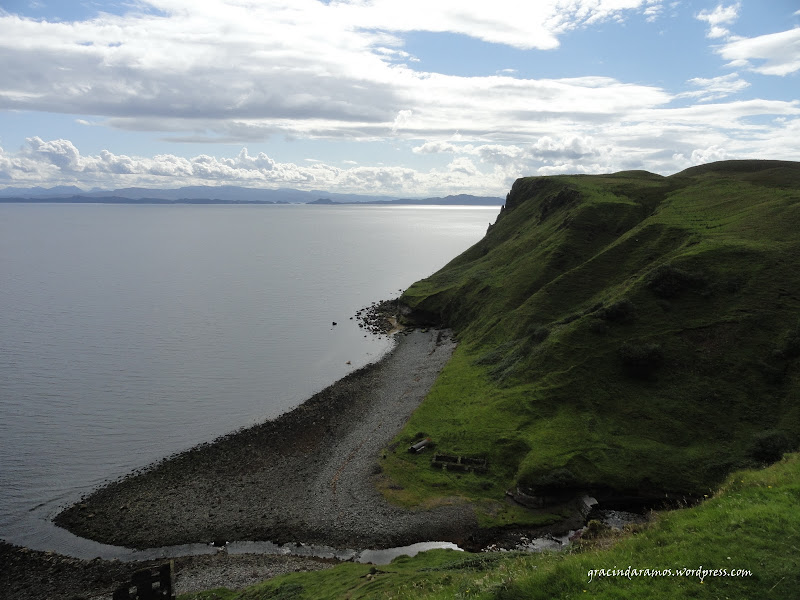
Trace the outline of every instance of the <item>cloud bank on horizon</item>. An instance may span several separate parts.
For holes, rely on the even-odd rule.
[[[728,158],[768,158],[800,160],[800,85],[800,14],[793,1],[545,0],[527,5],[512,1],[422,0],[138,0],[90,4],[23,0],[4,3],[0,23],[0,186],[165,187],[219,184],[411,195],[462,193],[503,195],[516,177],[535,174],[596,173],[638,168],[668,174],[695,164]]]

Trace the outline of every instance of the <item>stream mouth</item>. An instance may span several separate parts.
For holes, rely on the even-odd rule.
[[[258,554],[285,555],[333,559],[367,564],[386,565],[402,555],[412,557],[421,552],[436,549],[449,549],[459,551],[464,550],[452,542],[421,542],[405,546],[377,550],[369,549],[360,550],[340,549],[325,546],[290,543],[279,545],[269,542],[232,542],[224,546],[224,551],[231,555],[246,554]]]
[[[384,565],[403,555],[412,557],[421,552],[436,549],[479,552],[514,551],[532,552],[557,551],[567,548],[591,520],[597,520],[611,528],[622,529],[625,525],[647,522],[647,511],[641,506],[626,506],[627,510],[618,510],[615,502],[597,502],[593,497],[585,496],[580,500],[584,509],[575,521],[564,523],[564,529],[545,533],[528,530],[501,530],[473,545],[468,542],[462,546],[448,541],[424,541],[402,546],[378,549],[364,548],[339,548],[322,544],[308,544],[300,542],[277,543],[269,541],[242,540],[238,541],[216,540],[142,549],[107,544],[79,536],[55,524],[52,519],[59,508],[53,504],[43,504],[32,510],[39,522],[38,535],[32,537],[20,536],[12,542],[36,550],[48,550],[78,559],[91,560],[97,558],[130,562],[171,559],[182,557],[220,554],[237,555],[254,554],[314,558]]]
[[[232,555],[254,554],[301,557],[386,565],[402,555],[412,557],[421,552],[435,549],[466,550],[455,543],[444,541],[424,541],[403,546],[381,549],[368,549],[339,548],[320,544],[307,544],[300,542],[277,543],[269,541],[234,541],[220,540],[142,549],[136,549],[106,544],[78,536],[52,523],[52,510],[45,512],[44,507],[39,507],[36,511],[47,525],[45,537],[35,540],[21,540],[24,546],[26,541],[32,542],[33,549],[49,549],[65,555],[88,560],[96,558],[129,562],[170,559],[189,556],[214,555],[221,553]],[[473,550],[481,552],[508,551],[512,550],[528,552],[558,551],[566,548],[590,520],[597,520],[612,528],[620,529],[629,524],[646,522],[648,516],[642,511],[636,512],[610,509],[602,504],[597,504],[584,514],[583,522],[561,532],[542,534],[534,534],[528,531],[507,531],[500,539],[486,540]]]
[[[280,544],[268,541],[217,541],[206,543],[194,543],[143,549],[133,549],[121,546],[112,546],[74,535],[58,527],[53,527],[58,533],[63,532],[64,536],[56,535],[52,540],[57,539],[63,543],[56,545],[61,550],[57,553],[86,560],[90,560],[96,558],[126,562],[135,562],[171,559],[183,557],[222,554],[235,555],[256,554],[278,556],[289,556],[386,565],[402,555],[412,557],[421,552],[436,549],[464,550],[454,543],[443,541],[426,541],[403,546],[381,549],[362,549],[336,548],[331,546],[291,542]]]
[[[315,558],[383,565],[388,564],[397,557],[405,555],[411,557],[421,552],[434,549],[465,550],[454,543],[443,541],[426,541],[384,549],[362,549],[340,548],[325,545],[294,542],[280,544],[269,541],[210,541],[141,549],[137,549],[107,544],[79,536],[55,524],[52,519],[59,509],[56,505],[45,503],[32,510],[39,525],[34,536],[27,535],[12,536],[10,543],[40,551],[48,551],[74,558],[86,560],[100,559],[133,562],[170,559],[184,557],[222,554],[235,555],[255,554]]]

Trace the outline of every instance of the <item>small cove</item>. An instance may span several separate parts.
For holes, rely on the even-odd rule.
[[[388,297],[430,273],[481,238],[498,209],[274,206],[193,206],[7,205],[0,206],[0,253],[4,255],[0,355],[1,460],[0,537],[9,542],[80,557],[113,556],[118,550],[80,539],[50,523],[55,513],[98,486],[198,443],[283,413],[326,385],[382,355],[391,345],[386,337],[367,336],[349,317],[372,301]]]
[[[52,519],[59,509],[77,500],[79,496],[88,492],[110,479],[121,476],[132,470],[143,467],[149,462],[160,458],[157,452],[147,453],[141,453],[141,447],[136,455],[137,461],[131,461],[131,456],[123,456],[121,461],[118,457],[108,461],[108,457],[102,457],[106,462],[101,462],[100,467],[95,469],[95,475],[87,479],[81,480],[70,480],[60,489],[52,483],[58,484],[59,478],[68,479],[63,473],[58,473],[59,465],[50,466],[46,464],[47,451],[54,451],[53,457],[64,450],[60,447],[45,448],[45,459],[21,456],[16,458],[26,460],[33,465],[37,459],[40,462],[34,466],[39,469],[49,467],[54,474],[51,479],[46,478],[38,483],[38,487],[31,486],[30,490],[18,489],[12,489],[11,498],[22,498],[25,514],[21,514],[22,510],[16,509],[16,519],[13,514],[15,510],[9,510],[4,516],[3,529],[0,534],[5,539],[12,542],[27,545],[36,549],[54,550],[60,553],[81,558],[91,558],[98,557],[128,561],[135,561],[166,558],[191,555],[199,555],[214,554],[221,551],[231,554],[254,553],[302,556],[312,556],[326,558],[335,558],[341,560],[351,560],[383,564],[402,554],[411,554],[431,548],[458,548],[450,542],[423,542],[379,550],[337,548],[321,545],[294,543],[275,544],[271,542],[233,541],[222,549],[206,543],[187,544],[142,550],[132,550],[123,547],[100,543],[76,536],[69,532],[54,525]],[[81,332],[77,332],[78,339],[66,340],[59,340],[57,336],[49,339],[43,346],[44,350],[51,352],[55,349],[50,347],[62,344],[64,348],[72,347],[81,351],[75,356],[64,355],[61,360],[68,369],[72,367],[75,371],[71,373],[66,372],[56,373],[57,369],[53,369],[52,372],[42,371],[36,375],[44,378],[45,383],[49,383],[53,386],[50,391],[42,394],[45,408],[54,408],[62,411],[61,415],[67,417],[74,416],[66,413],[67,407],[59,407],[60,391],[56,386],[65,381],[71,381],[70,377],[86,376],[103,378],[107,376],[106,382],[112,382],[113,378],[108,378],[108,370],[116,369],[117,376],[122,383],[130,384],[129,390],[138,391],[143,383],[144,376],[153,374],[152,364],[148,364],[143,368],[134,364],[123,363],[109,369],[113,365],[114,353],[119,351],[120,346],[113,343],[109,344],[108,334],[118,335],[131,337],[131,325],[127,325],[121,321],[118,315],[103,315],[103,309],[107,308],[97,296],[100,292],[94,279],[102,279],[111,285],[107,291],[110,297],[116,300],[117,304],[114,308],[120,310],[125,308],[125,299],[130,300],[132,296],[135,301],[127,304],[131,314],[126,315],[139,318],[148,317],[157,318],[160,312],[169,307],[170,302],[175,302],[175,298],[170,299],[166,297],[150,297],[148,303],[142,290],[137,290],[128,282],[121,280],[107,279],[110,273],[109,268],[119,264],[119,250],[113,250],[112,254],[117,254],[116,259],[112,261],[105,258],[102,265],[95,265],[91,268],[85,262],[72,274],[79,279],[83,276],[84,284],[89,283],[82,291],[77,289],[79,283],[64,277],[64,268],[68,271],[70,266],[75,266],[73,262],[77,257],[81,257],[86,261],[90,259],[91,244],[84,244],[73,237],[68,236],[64,239],[67,261],[63,256],[59,265],[48,264],[47,260],[40,260],[38,264],[40,279],[38,283],[40,288],[43,284],[51,284],[56,280],[70,288],[70,294],[75,294],[72,301],[61,307],[55,306],[56,313],[61,312],[62,320],[66,317],[73,319],[77,316],[81,316],[86,319],[85,323],[93,325]],[[305,366],[302,371],[291,371],[296,376],[292,386],[294,393],[289,395],[293,402],[299,402],[304,398],[296,398],[300,392],[296,391],[298,381],[303,383],[309,394],[314,391],[319,384],[308,385],[308,373],[314,372],[313,382],[324,381],[319,375],[320,372],[327,373],[329,377],[345,374],[358,366],[374,360],[382,355],[390,346],[388,339],[365,334],[357,328],[357,324],[349,319],[345,311],[349,310],[351,315],[356,311],[373,300],[383,297],[389,297],[395,290],[390,288],[389,284],[383,284],[386,291],[382,296],[378,295],[377,288],[365,287],[366,291],[362,291],[355,295],[356,301],[350,299],[351,304],[345,308],[335,307],[331,300],[328,288],[333,289],[338,282],[336,278],[342,275],[341,266],[338,262],[342,259],[342,254],[334,254],[335,259],[328,262],[322,270],[328,269],[334,272],[335,277],[331,280],[327,280],[322,276],[323,281],[318,281],[319,286],[313,291],[325,302],[310,305],[311,309],[304,313],[300,311],[309,328],[302,330],[303,335],[308,335],[310,340],[302,349],[307,350],[313,346],[320,347],[320,338],[317,334],[331,338],[338,342],[331,347],[323,347],[322,359],[314,359],[318,361],[311,367]],[[226,300],[230,300],[236,296],[236,290],[242,287],[246,290],[253,291],[252,277],[242,277],[240,271],[252,270],[259,261],[251,262],[240,247],[233,256],[223,259],[199,255],[194,257],[202,263],[209,261],[223,267],[222,271],[235,271],[240,274],[233,278],[230,272],[221,272],[220,277],[225,283],[220,285],[210,285],[205,275],[201,276],[203,269],[194,264],[188,265],[182,270],[174,265],[167,274],[158,268],[153,268],[149,275],[155,279],[154,291],[163,293],[165,289],[182,292],[177,303],[185,308],[200,309],[206,315],[204,320],[197,321],[197,315],[192,316],[188,319],[196,327],[198,323],[205,323],[212,333],[216,332],[224,339],[228,337],[233,340],[242,338],[243,325],[247,327],[249,323],[237,324],[227,310],[220,310],[220,305]],[[466,213],[467,225],[462,224],[454,228],[452,221],[453,213],[450,209],[442,209],[446,212],[436,215],[430,213],[421,208],[423,215],[416,215],[408,213],[389,212],[390,209],[379,209],[372,218],[377,217],[377,223],[383,223],[382,227],[387,227],[390,221],[397,225],[398,221],[402,223],[404,216],[409,222],[403,223],[403,227],[414,226],[419,227],[421,222],[430,227],[432,233],[436,233],[436,219],[450,219],[445,229],[467,246],[472,242],[467,243],[466,231],[470,231],[472,236],[477,236],[474,241],[480,237],[482,225],[480,229],[475,221],[476,213]],[[82,441],[91,444],[105,438],[110,444],[121,438],[123,442],[125,432],[113,431],[116,419],[121,417],[108,414],[104,415],[101,410],[99,414],[92,414],[83,407],[84,413],[77,415],[87,420],[94,419],[102,424],[104,419],[106,430],[98,434],[85,430],[83,440],[66,440],[71,442]],[[217,306],[205,306],[201,303],[193,305],[182,295],[187,291],[180,286],[168,282],[170,277],[182,279],[186,285],[191,280],[199,277],[204,281],[203,288],[207,291],[214,291],[218,296],[211,297],[212,303],[216,302]],[[198,332],[184,326],[180,326],[162,337],[167,356],[170,350],[180,351],[197,343],[202,339]],[[362,267],[353,280],[357,281],[366,281],[370,273],[384,274],[387,264],[395,266],[402,262],[403,251],[390,247],[388,251],[393,260],[387,260],[383,254],[373,265],[357,265]],[[25,365],[19,356],[12,356],[13,351],[21,351],[21,357],[25,358],[24,350],[35,350],[35,344],[31,343],[31,337],[26,338],[24,334],[18,338],[19,346],[15,348],[10,343],[3,346],[3,359],[10,359],[3,367],[9,370],[4,373],[11,373],[9,366]],[[173,419],[173,423],[185,424],[184,420],[186,404],[171,409],[162,399],[147,399],[145,405],[160,412],[161,415]],[[145,431],[158,442],[164,442],[157,438],[171,438],[176,432],[186,436],[185,438],[188,442],[193,436],[190,428],[178,432],[174,426],[171,432],[159,434],[157,427],[155,432],[146,430],[153,427],[155,423],[146,421],[138,422],[135,418],[127,423],[129,429]],[[60,215],[68,220],[73,219],[74,230],[70,231],[72,235],[79,234],[85,235],[90,233],[84,220],[90,221],[99,217],[99,222],[106,220],[109,216],[117,218],[121,215],[111,213],[104,215],[92,215],[91,211],[79,219],[74,215]],[[205,366],[211,375],[210,380],[219,379],[219,383],[223,385],[231,381],[228,375],[218,368],[215,369],[215,359],[225,361],[228,367],[233,364],[234,357],[226,357],[224,352],[210,359],[206,359]],[[232,232],[237,230],[230,221],[237,221],[242,215],[220,214],[214,214],[219,207],[212,207],[212,215],[189,216],[190,224],[190,229],[196,232],[198,225],[191,222],[193,218],[207,219],[211,216],[217,219],[228,220],[227,226]],[[21,318],[24,325],[31,326],[35,324],[33,316],[26,316],[24,311],[34,308],[40,309],[44,307],[31,307],[20,307],[22,314],[12,315],[6,318],[6,323],[12,324],[11,331],[20,324],[13,321]],[[302,279],[297,271],[293,271],[297,266],[291,267],[284,263],[278,270],[282,282]],[[553,538],[548,537],[530,540],[529,545],[530,550],[553,548]],[[257,248],[262,241],[255,233],[259,233],[257,229],[251,229],[250,237],[246,236],[244,241],[252,248]],[[297,214],[288,218],[293,219],[307,219],[309,215],[304,211],[318,211],[320,208],[295,207],[297,210]],[[167,215],[173,220],[172,227],[179,230],[181,226],[180,220],[187,217],[180,212]],[[141,219],[144,215],[139,214],[140,219],[134,232],[141,233],[144,228],[143,224],[149,222],[152,218],[151,214],[145,219]],[[340,209],[325,207],[325,211],[331,211],[340,217],[359,217],[358,213],[345,214],[337,213]],[[118,354],[124,359],[136,358],[138,352],[135,348],[131,353],[126,348],[125,352]],[[295,338],[300,329],[296,322],[286,316],[292,313],[284,312],[281,317],[291,322],[294,327]],[[38,332],[36,328],[30,329],[23,327],[18,327],[17,332],[22,333],[34,334],[34,340]],[[260,251],[256,250],[253,255],[262,261],[270,252],[261,249]],[[25,273],[21,267],[16,275],[24,284],[26,277],[31,273]],[[148,335],[155,335],[161,345],[160,334],[153,329],[146,329],[144,333]],[[409,276],[409,280],[397,285],[401,286],[409,285],[415,278],[423,277],[423,274]],[[107,383],[102,389],[113,395],[115,385]],[[139,265],[134,265],[133,268],[140,276],[148,270]],[[48,326],[53,325],[65,324],[66,320],[59,321],[57,313],[53,323],[43,323]],[[271,409],[266,414],[273,416],[280,413],[281,407]],[[35,263],[31,262],[29,257],[25,258],[23,252],[22,261],[32,268]],[[54,303],[57,299],[56,290],[50,290],[50,300]],[[387,232],[377,227],[372,233],[379,236]],[[453,253],[442,257],[442,262],[446,262],[457,252],[447,251]],[[9,444],[3,449],[7,456],[11,456],[11,445]],[[477,215],[483,220],[486,216],[486,211],[480,209]],[[242,425],[251,424],[258,417],[250,417]],[[168,240],[161,237],[162,249],[166,249]],[[14,406],[13,401],[3,406],[6,411],[10,406],[13,411]],[[346,334],[343,339],[334,338],[343,330]],[[332,320],[331,314],[337,321],[336,329],[331,325]],[[142,376],[137,379],[135,371],[140,367]],[[40,416],[41,424],[45,425],[45,416],[43,412]],[[201,238],[195,238],[193,244],[195,249],[200,249],[196,244]],[[76,253],[75,249],[71,244],[76,244],[82,250]],[[172,312],[166,311],[170,317],[176,315],[174,306]],[[381,238],[380,248],[386,250],[383,243],[385,239]],[[120,208],[118,207],[78,207],[83,208]],[[136,255],[137,251],[128,250],[127,254]],[[292,207],[277,207],[277,210],[284,210]],[[343,218],[342,227],[346,226],[347,219]],[[439,264],[433,264],[429,270],[437,268]],[[326,219],[332,218],[330,212],[325,215]],[[230,336],[231,331],[238,332],[236,336]],[[189,404],[190,410],[199,406]],[[182,447],[178,446],[172,451],[180,451]],[[14,400],[9,397],[3,396],[3,400]],[[116,460],[110,469],[105,467]],[[335,363],[335,368],[331,371],[329,366]],[[65,207],[56,207],[62,210],[74,207]],[[141,325],[147,319],[143,319],[137,322]],[[252,318],[253,311],[245,315]],[[289,340],[292,331],[284,338]],[[347,361],[341,360],[344,355],[348,357]],[[205,378],[203,384],[208,384],[209,379]],[[185,239],[177,245],[188,243]],[[255,215],[249,214],[247,218],[252,219]],[[321,257],[324,253],[318,252],[316,256]],[[183,383],[188,383],[188,379],[182,378]],[[92,270],[96,271],[92,276],[88,276]],[[313,328],[316,330],[313,334],[308,331]],[[82,356],[89,348],[88,356]],[[195,438],[195,443],[208,437],[199,439]],[[275,239],[269,239],[271,244],[275,243]],[[30,251],[31,247],[25,246],[26,251]],[[48,398],[54,401],[47,405]],[[229,403],[223,408],[232,408]],[[48,247],[48,252],[52,251],[54,247]],[[284,406],[291,407],[291,401]],[[128,243],[133,242],[132,238],[128,238]],[[145,460],[146,456],[150,456],[150,461]],[[270,343],[278,343],[274,338]],[[126,398],[132,398],[132,394],[128,394]],[[8,477],[8,473],[4,473],[2,477]],[[304,274],[308,275],[309,271],[305,269]],[[137,339],[142,340],[145,336],[143,335]],[[27,389],[22,392],[31,394]],[[34,493],[38,494],[37,498],[33,498]],[[46,241],[42,239],[42,243],[46,246]],[[261,213],[262,218],[268,213]],[[158,227],[165,227],[162,222]],[[158,300],[163,300],[161,307]],[[257,296],[262,292],[255,291]],[[209,229],[213,229],[213,225],[209,225]],[[137,279],[137,283],[141,283],[141,279]],[[41,335],[39,342],[45,337]],[[559,544],[563,544],[563,540],[559,540]],[[266,344],[261,349],[265,348],[270,344]],[[185,207],[170,207],[181,209]],[[273,261],[267,261],[271,266]],[[292,307],[298,310],[302,307]],[[127,211],[127,206],[122,208]],[[138,216],[134,211],[133,216]],[[209,431],[214,434],[214,429]],[[360,206],[358,210],[364,210]],[[117,222],[113,218],[111,222]],[[105,237],[105,233],[99,237]],[[138,251],[144,251],[140,247]],[[156,259],[155,254],[151,258]],[[197,302],[196,298],[191,302]],[[273,305],[266,303],[268,307]],[[148,388],[140,388],[145,391]],[[221,413],[215,413],[216,417]],[[221,207],[230,209],[232,207]],[[287,254],[281,255],[285,258]],[[265,226],[262,221],[261,226]],[[85,389],[82,385],[80,389]],[[222,433],[227,432],[223,429]],[[315,216],[312,221],[318,217]],[[402,288],[398,287],[397,291]],[[174,260],[173,256],[170,260]],[[27,283],[31,283],[30,279]],[[356,357],[360,354],[360,358]]]

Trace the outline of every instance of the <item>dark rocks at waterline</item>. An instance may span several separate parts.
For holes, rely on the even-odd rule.
[[[386,300],[379,302],[374,302],[369,306],[359,310],[355,316],[359,323],[360,327],[374,334],[387,334],[397,329],[399,312],[399,300]]]

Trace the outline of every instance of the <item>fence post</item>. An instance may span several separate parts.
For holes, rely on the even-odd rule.
[[[117,588],[113,593],[113,600],[175,600],[176,596],[174,580],[174,560],[161,566],[155,573],[152,569],[142,569],[132,574],[130,582]],[[131,588],[136,588],[132,595]],[[154,584],[158,585],[155,589]]]

